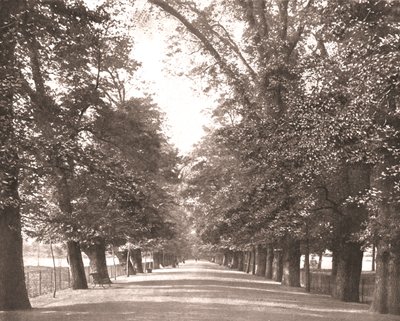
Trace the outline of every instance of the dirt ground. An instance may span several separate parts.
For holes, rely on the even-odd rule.
[[[329,321],[333,320],[364,321],[400,321],[400,317],[368,313],[368,306],[363,304],[345,303],[336,301],[325,295],[307,294],[303,289],[285,288],[274,282],[267,281],[262,278],[226,269],[217,265],[203,261],[189,261],[176,269],[164,269],[136,276],[118,278],[110,288],[96,288],[75,291],[67,290],[57,293],[57,297],[43,296],[30,300],[34,308],[30,311],[8,312],[0,312],[0,321],[54,321],[58,320],[73,321],[117,321],[140,320],[186,321],[193,320],[232,321],[236,320],[257,321],[281,321],[300,320],[315,321],[320,320]]]

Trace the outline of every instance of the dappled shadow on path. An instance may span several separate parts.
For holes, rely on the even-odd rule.
[[[376,315],[367,312],[367,305],[344,303],[332,300],[327,296],[309,294],[300,289],[282,287],[276,283],[235,271],[231,271],[213,264],[203,262],[188,264],[178,269],[166,269],[149,274],[122,279],[106,289],[99,288],[83,291],[67,291],[54,301],[37,302],[37,308],[28,312],[0,313],[0,321],[52,321],[57,320],[80,321],[147,320],[151,321],[160,320],[188,321],[193,320],[231,321],[236,320],[283,320],[306,320],[315,321],[320,320],[383,321],[400,320],[399,317]]]

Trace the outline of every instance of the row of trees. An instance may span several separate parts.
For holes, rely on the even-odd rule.
[[[220,94],[220,103],[214,114],[217,124],[207,135],[188,161],[185,195],[199,234],[205,242],[222,249],[237,251],[261,246],[271,267],[274,250],[282,260],[282,284],[300,287],[300,253],[318,252],[328,248],[333,254],[333,297],[346,301],[359,301],[358,290],[364,246],[377,245],[377,264],[375,293],[371,310],[383,313],[400,314],[400,232],[398,216],[400,205],[399,165],[400,139],[399,95],[400,91],[400,27],[399,23],[400,7],[398,1],[344,1],[260,0],[212,1],[206,6],[195,1],[148,1],[179,22],[179,31],[185,30],[201,49],[199,63],[192,72],[208,82],[210,90]]]
[[[0,137],[0,251],[2,255],[0,262],[0,310],[24,309],[30,307],[24,280],[21,229],[28,235],[47,242],[64,242],[67,248],[73,289],[87,289],[81,251],[87,254],[93,267],[103,278],[108,278],[105,256],[107,246],[121,246],[126,244],[131,257],[141,257],[140,249],[167,250],[186,236],[184,212],[176,210],[178,206],[173,195],[178,181],[176,165],[178,161],[176,150],[169,144],[163,132],[163,115],[149,97],[131,98],[125,90],[131,84],[139,63],[129,58],[133,47],[132,38],[117,13],[123,11],[122,2],[117,7],[113,1],[106,1],[94,10],[89,10],[82,1],[42,0],[38,1],[16,0],[1,0],[0,5]]]

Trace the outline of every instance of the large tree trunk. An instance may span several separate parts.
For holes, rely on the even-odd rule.
[[[398,216],[400,212],[400,205],[393,196],[398,196],[394,195],[398,178],[390,177],[392,176],[381,177],[381,173],[386,172],[386,168],[399,165],[395,159],[389,156],[387,159],[375,168],[374,184],[377,189],[381,191],[383,196],[381,200],[378,204],[378,217],[379,221],[382,225],[382,238],[378,240],[377,247],[376,267],[375,290],[371,310],[380,313],[400,314],[400,243],[398,227],[392,226],[394,222],[398,222]],[[389,234],[386,229],[397,229],[395,233]]]
[[[257,244],[257,264],[256,275],[258,276],[262,276],[264,277],[266,273],[266,268],[267,254],[267,250],[265,246],[259,244],[258,246]]]
[[[336,270],[336,276],[332,274],[333,285],[332,288],[332,296],[341,300],[349,302],[359,302],[359,283],[361,275],[362,256],[361,243],[356,243],[351,239],[364,228],[363,224],[368,217],[368,212],[365,206],[351,202],[348,204],[342,202],[349,197],[356,197],[370,188],[370,166],[366,164],[360,163],[352,164],[344,163],[340,169],[332,179],[333,185],[328,196],[334,203],[341,204],[341,207],[336,209],[336,214],[334,224],[334,246]]]
[[[88,246],[84,249],[84,253],[89,257],[90,263],[90,268],[91,272],[97,272],[102,280],[108,280],[110,284],[111,282],[109,277],[105,253],[106,249],[105,242],[103,239],[98,239],[95,244]]]
[[[22,244],[20,214],[18,187],[18,161],[13,120],[14,116],[13,109],[14,88],[16,84],[14,65],[15,33],[12,28],[17,25],[14,17],[22,10],[23,0],[0,0],[0,97],[0,219],[0,310],[30,309],[30,305],[25,283],[22,250]]]
[[[389,245],[383,241],[379,241],[377,249],[375,285],[375,288],[373,300],[371,307],[371,311],[382,313],[387,313],[399,315],[400,313],[400,242]]]
[[[142,261],[142,256],[141,249],[139,248],[137,249],[133,249],[131,250],[131,254],[132,258],[135,263],[136,267],[138,273],[144,273]]]
[[[288,236],[287,236],[284,242],[283,257],[283,266],[282,285],[296,287],[300,287],[300,259],[301,255],[300,248],[300,242]]]
[[[363,252],[360,248],[360,244],[348,242],[350,243],[343,244],[337,252],[336,259],[337,268],[335,282],[335,288],[332,296],[343,301],[350,302],[359,302],[359,286],[361,275]]]
[[[81,251],[80,247],[79,242],[73,241],[67,241],[68,262],[69,262],[71,277],[71,283],[72,289],[87,289],[88,287],[82,257]]]
[[[16,204],[15,206],[0,207],[0,251],[1,255],[0,264],[0,310],[9,310],[28,309],[31,307],[29,301],[25,283],[23,259],[22,254],[22,243],[20,219],[19,208]],[[18,193],[16,189],[14,193]]]
[[[278,250],[280,249],[274,251],[273,260],[273,269],[272,280],[276,281],[277,282],[282,282],[283,270],[282,250]]]

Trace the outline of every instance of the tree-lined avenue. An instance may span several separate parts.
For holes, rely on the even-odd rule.
[[[364,304],[348,303],[332,300],[329,296],[305,293],[303,289],[284,287],[276,282],[266,280],[262,278],[227,269],[218,265],[204,261],[189,261],[175,269],[164,269],[128,278],[120,278],[109,288],[102,289],[98,287],[88,290],[64,291],[55,299],[41,297],[32,300],[33,311],[0,313],[0,320],[48,321],[63,320],[73,321],[144,320],[148,321],[163,320],[185,321],[194,320],[227,321],[242,320],[263,321],[268,320],[273,321],[304,320],[314,321],[321,320],[327,321],[348,320],[379,321],[400,320],[399,316],[379,315],[368,312],[368,306]]]

